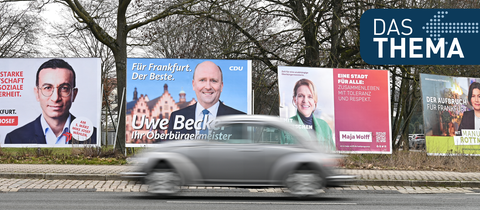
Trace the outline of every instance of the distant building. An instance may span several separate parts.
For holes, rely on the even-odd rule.
[[[149,143],[154,143],[155,139],[147,139],[147,132],[156,130],[159,133],[166,133],[166,129],[160,129],[160,127],[147,129],[146,123],[139,129],[134,129],[134,127],[139,127],[143,116],[145,116],[145,122],[153,122],[157,123],[157,120],[167,119],[168,120],[172,112],[194,104],[197,102],[193,97],[191,101],[186,101],[186,93],[182,90],[179,94],[179,102],[175,102],[168,90],[168,85],[164,84],[164,91],[162,95],[154,99],[150,100],[148,96],[141,94],[139,98],[136,86],[133,95],[133,101],[127,102],[126,111],[126,143],[131,144],[140,143],[138,144]],[[141,138],[132,139],[135,130],[137,136],[141,136]],[[134,116],[136,116],[136,125],[132,125]]]

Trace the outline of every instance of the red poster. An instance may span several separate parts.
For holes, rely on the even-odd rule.
[[[323,68],[293,67],[286,67],[280,66],[279,71],[280,109],[280,117],[294,123],[298,123],[312,130],[316,135],[314,139],[328,148],[341,153],[368,153],[391,154],[391,139],[389,83],[389,72],[384,70],[335,69]]]
[[[335,125],[336,143],[338,151],[374,152],[372,151],[383,152],[391,151],[390,137],[389,86],[389,71],[371,70],[345,69],[334,69],[334,92],[335,114]]]

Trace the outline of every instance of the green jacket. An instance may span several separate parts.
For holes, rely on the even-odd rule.
[[[335,146],[332,135],[332,131],[329,126],[324,120],[317,118],[313,115],[313,124],[315,131],[317,141],[323,145],[327,147],[333,151],[335,151]],[[290,118],[293,122],[302,125],[304,125],[298,113],[296,115]],[[284,140],[288,142],[287,138]]]

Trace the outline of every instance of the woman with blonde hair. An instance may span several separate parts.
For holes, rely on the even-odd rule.
[[[332,131],[327,123],[323,120],[314,116],[313,114],[317,107],[318,98],[316,89],[312,81],[307,79],[301,79],[296,82],[293,91],[293,97],[292,101],[297,110],[296,115],[289,118],[294,122],[304,126],[304,128],[313,130],[315,137],[319,142],[333,150],[335,150],[334,144],[332,136]]]

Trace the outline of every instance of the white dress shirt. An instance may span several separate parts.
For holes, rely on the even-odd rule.
[[[42,113],[41,118],[41,122],[42,130],[44,133],[44,135],[46,140],[46,144],[52,145],[59,144],[66,144],[66,136],[62,135],[64,134],[68,132],[69,132],[69,127],[71,120],[71,116],[69,113],[69,117],[68,117],[63,129],[62,133],[58,136],[55,135],[51,128],[46,121]]]
[[[209,111],[208,118],[208,122],[206,123],[209,123],[216,119],[217,114],[219,105],[220,102],[218,100],[214,105],[207,109]],[[205,109],[204,107],[199,104],[201,103],[197,103],[195,113],[195,122],[197,122],[199,120],[203,120],[204,115],[202,111]],[[199,134],[200,130],[197,130],[196,128],[196,134]],[[210,130],[209,131],[210,133]]]

